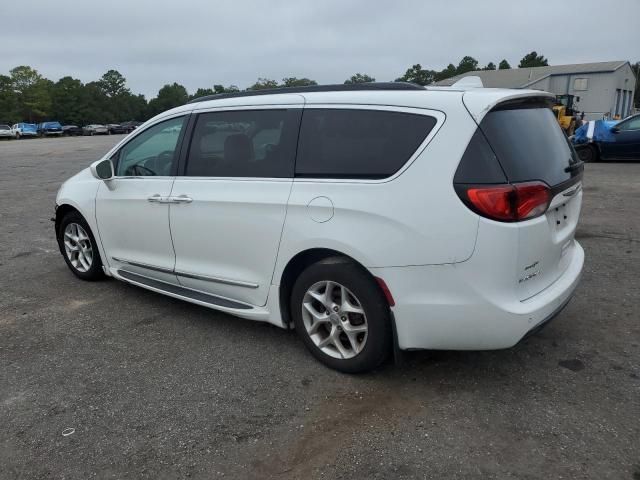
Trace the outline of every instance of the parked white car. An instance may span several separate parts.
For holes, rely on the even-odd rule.
[[[14,139],[15,137],[15,133],[12,128],[8,125],[2,124],[0,124],[0,139]]]
[[[348,373],[376,368],[393,349],[498,349],[511,347],[554,317],[567,304],[579,280],[585,253],[574,237],[580,211],[583,168],[550,111],[553,96],[539,91],[468,88],[429,88],[396,83],[302,88],[207,97],[166,112],[147,122],[89,167],[63,184],[57,196],[55,226],[61,252],[72,273],[87,281],[109,276],[167,295],[249,319],[269,322],[284,328],[295,328],[312,354],[328,366]]]

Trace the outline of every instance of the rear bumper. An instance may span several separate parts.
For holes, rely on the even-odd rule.
[[[432,266],[380,268],[371,269],[373,274],[384,279],[396,301],[396,306],[392,308],[396,322],[398,345],[402,349],[492,350],[512,347],[528,334],[556,316],[568,302],[579,282],[584,262],[584,251],[576,241],[572,258],[565,272],[552,284],[536,295],[524,301],[519,301],[514,289],[511,295],[504,292],[495,293],[490,284],[490,272],[486,272],[484,281],[478,281],[477,272],[469,272],[473,265],[455,264]]]

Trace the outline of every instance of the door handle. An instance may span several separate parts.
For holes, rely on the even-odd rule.
[[[178,196],[168,197],[171,203],[183,204],[187,204],[192,202],[193,200],[192,198],[186,195],[182,195]]]
[[[155,194],[147,198],[148,201],[152,203],[159,203],[163,204],[167,203],[171,203],[170,197],[164,197],[158,194]]]

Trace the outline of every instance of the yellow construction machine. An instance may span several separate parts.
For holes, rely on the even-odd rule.
[[[573,135],[576,127],[577,115],[577,109],[575,109],[575,104],[579,101],[580,97],[569,94],[562,95],[557,95],[555,104],[552,108],[561,127],[565,132],[569,136]]]

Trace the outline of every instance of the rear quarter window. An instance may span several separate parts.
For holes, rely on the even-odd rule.
[[[436,119],[431,116],[389,111],[356,109],[318,109],[308,108],[304,110],[300,132],[295,172],[297,177],[318,178],[348,178],[379,179],[388,177],[396,173],[410,158],[436,125]]]

